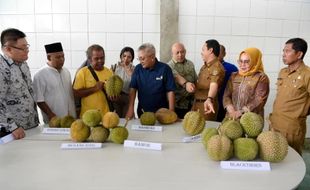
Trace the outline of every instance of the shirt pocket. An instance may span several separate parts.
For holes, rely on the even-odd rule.
[[[297,97],[305,93],[306,92],[306,88],[305,87],[302,83],[302,81],[301,81],[297,79],[298,80],[293,80],[291,86],[291,96],[293,97]]]

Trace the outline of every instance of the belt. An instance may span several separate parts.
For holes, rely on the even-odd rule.
[[[195,102],[205,102],[207,100],[205,99],[195,99]]]

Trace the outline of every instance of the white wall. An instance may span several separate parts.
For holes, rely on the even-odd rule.
[[[28,62],[33,73],[45,63],[44,44],[61,41],[65,50],[66,60],[66,65],[74,75],[76,69],[85,59],[85,51],[89,45],[96,43],[100,44],[106,49],[106,62],[107,66],[118,61],[119,52],[123,46],[128,45],[136,49],[142,42],[151,42],[159,49],[160,33],[160,0],[0,0],[0,30],[10,27],[16,27],[26,32],[31,48],[30,57]],[[310,0],[179,0],[180,7],[179,30],[180,40],[187,46],[187,57],[195,62],[197,71],[202,64],[200,54],[202,45],[207,39],[214,38],[226,46],[227,52],[226,60],[235,64],[239,51],[247,47],[254,46],[260,49],[263,53],[264,66],[271,82],[271,92],[266,107],[266,114],[271,112],[275,94],[275,83],[278,71],[284,66],[281,59],[281,54],[285,41],[293,37],[303,37],[310,45]],[[310,64],[310,49],[305,58],[305,63]]]
[[[159,37],[160,27],[160,20],[159,9],[160,5],[158,0],[92,0],[0,0],[0,31],[9,27],[15,27],[20,29],[26,33],[29,44],[31,45],[29,58],[28,62],[31,68],[33,73],[47,62],[44,48],[44,44],[52,43],[58,41],[62,42],[65,53],[66,60],[65,65],[74,74],[77,68],[85,59],[85,52],[88,46],[92,44],[97,43],[103,46],[106,52],[106,64],[108,67],[118,61],[120,50],[125,46],[131,46],[135,49],[144,42],[151,42],[157,47],[159,47],[160,35]]]
[[[285,66],[282,62],[281,55],[284,44],[289,38],[298,37],[304,38],[310,46],[310,0],[198,0],[194,1],[186,0],[179,0],[180,4],[180,20],[179,26],[180,40],[184,42],[187,48],[187,57],[195,62],[197,66],[196,69],[200,68],[202,63],[200,54],[202,45],[208,39],[212,38],[217,39],[220,43],[225,45],[227,53],[226,60],[232,63],[236,63],[237,56],[244,48],[253,46],[259,48],[263,54],[263,61],[265,70],[270,79],[271,90],[265,110],[265,115],[269,114],[272,110],[272,105],[276,94],[275,84],[279,70]],[[306,64],[310,65],[310,50],[304,59]],[[310,138],[310,129],[306,135]],[[308,126],[310,126],[310,121],[308,118]]]

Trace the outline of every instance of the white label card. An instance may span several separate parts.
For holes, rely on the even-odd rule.
[[[221,161],[220,164],[222,169],[226,169],[243,170],[247,170],[264,171],[271,171],[270,162],[263,162],[245,161]]]
[[[12,134],[9,134],[1,138],[0,139],[0,144],[5,144],[14,140],[14,138]]]
[[[61,149],[95,149],[102,148],[102,143],[62,143],[61,145]]]
[[[133,124],[131,128],[133,130],[149,131],[161,132],[162,130],[162,126],[153,126],[143,125],[139,125]]]
[[[125,140],[124,143],[124,147],[128,147],[142,149],[157,150],[161,151],[162,149],[162,144],[160,143],[153,143],[151,142],[139,141]]]
[[[54,134],[65,135],[69,135],[70,133],[70,128],[43,128],[43,129],[42,133],[45,134]]]
[[[182,142],[186,143],[191,142],[195,142],[200,141],[202,136],[200,135],[202,134],[198,134],[198,135],[188,137],[184,137],[182,140]]]

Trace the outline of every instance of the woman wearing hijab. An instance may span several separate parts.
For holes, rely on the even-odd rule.
[[[249,111],[254,112],[264,117],[264,106],[266,103],[269,93],[269,78],[264,72],[262,61],[262,54],[259,49],[255,48],[247,48],[240,53],[238,61],[239,67],[239,71],[232,74],[230,78],[226,87],[223,99],[223,104],[227,111],[227,116],[234,119],[240,118],[243,113]]]

